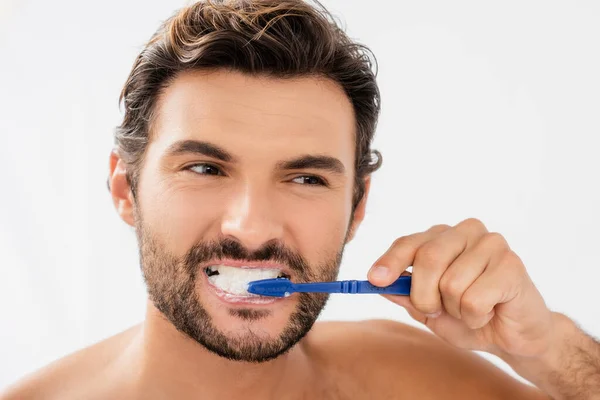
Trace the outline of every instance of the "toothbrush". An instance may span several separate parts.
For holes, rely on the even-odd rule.
[[[284,278],[266,279],[249,282],[247,290],[250,293],[264,296],[281,297],[286,297],[296,292],[342,293],[351,294],[379,294],[410,295],[411,276],[400,276],[395,282],[388,286],[382,287],[374,286],[368,281],[347,280],[343,281],[304,283],[293,283],[289,280]]]

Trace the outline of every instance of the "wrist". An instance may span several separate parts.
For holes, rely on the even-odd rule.
[[[549,333],[550,334],[549,345],[545,351],[535,356],[529,357],[517,356],[509,354],[500,354],[498,355],[516,371],[521,376],[535,384],[542,383],[545,377],[551,374],[557,374],[563,369],[562,364],[565,359],[565,355],[569,353],[569,347],[578,341],[577,336],[581,333],[573,321],[564,315],[553,311],[552,316],[552,327]]]

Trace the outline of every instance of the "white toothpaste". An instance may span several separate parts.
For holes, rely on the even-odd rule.
[[[228,266],[216,265],[209,267],[209,273],[208,280],[215,286],[227,293],[238,295],[254,296],[247,291],[248,284],[252,281],[264,279],[269,279],[276,278],[282,274],[280,270],[276,269],[244,268],[232,267]]]

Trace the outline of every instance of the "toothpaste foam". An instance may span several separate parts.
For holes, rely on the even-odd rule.
[[[255,296],[247,291],[248,283],[256,280],[277,278],[281,273],[281,271],[274,269],[242,268],[223,266],[212,266],[212,270],[216,269],[219,273],[208,277],[208,280],[214,285],[225,292],[236,295]]]

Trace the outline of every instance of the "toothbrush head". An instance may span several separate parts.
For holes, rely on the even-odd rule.
[[[288,297],[294,292],[293,287],[293,283],[289,280],[285,278],[277,278],[273,279],[266,279],[249,282],[247,290],[250,293],[263,296],[280,297]]]

